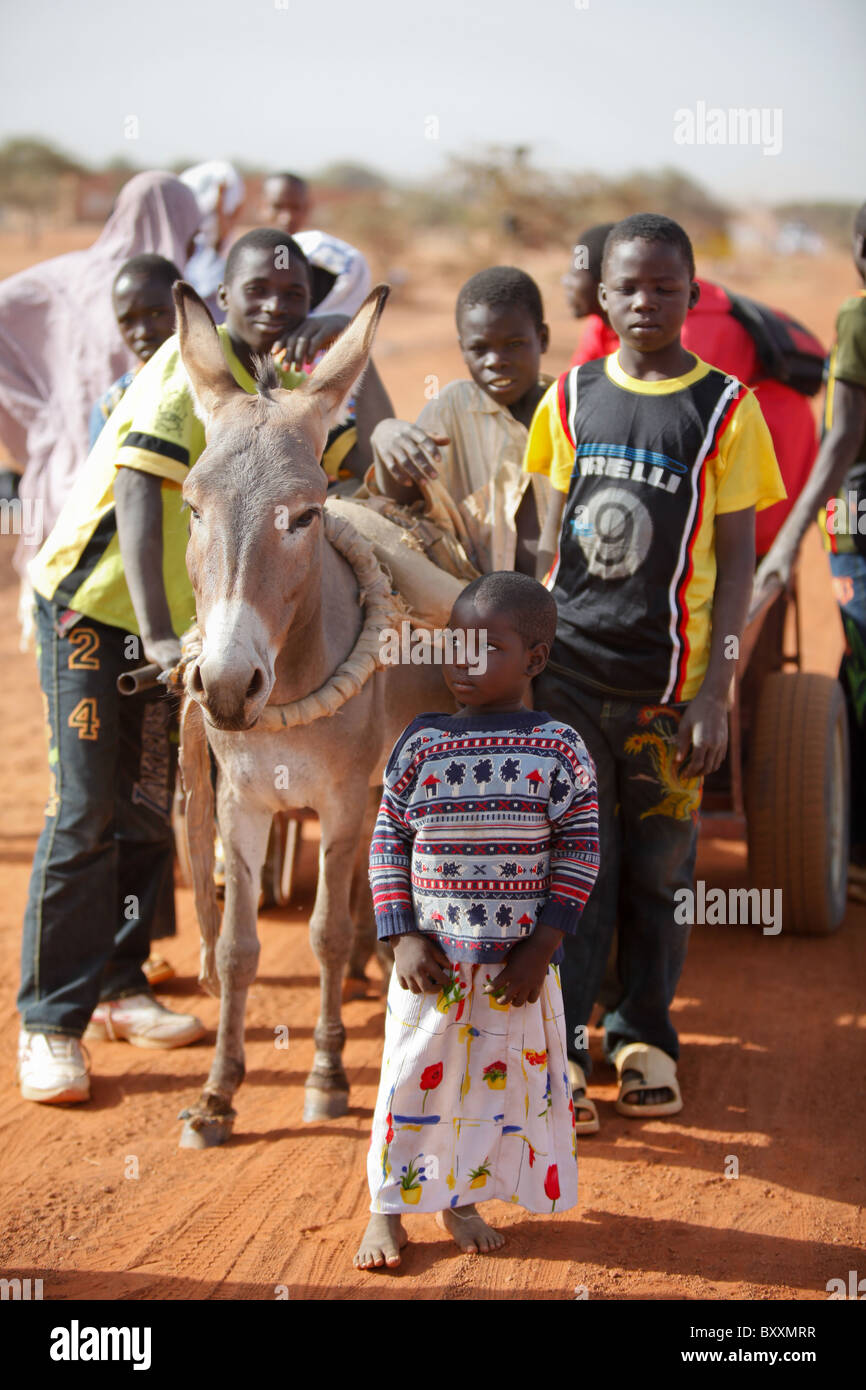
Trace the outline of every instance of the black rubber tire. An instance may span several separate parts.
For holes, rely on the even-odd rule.
[[[746,798],[750,877],[755,887],[782,890],[782,931],[794,934],[829,935],[841,925],[846,909],[849,821],[850,771],[847,716],[843,692],[837,680],[818,673],[774,673],[767,677],[762,688],[746,774]]]

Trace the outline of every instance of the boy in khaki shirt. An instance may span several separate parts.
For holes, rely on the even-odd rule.
[[[373,432],[374,466],[368,477],[368,488],[407,505],[419,500],[419,482],[438,480],[460,512],[468,558],[480,572],[517,569],[534,577],[539,521],[546,513],[549,491],[548,479],[521,471],[529,424],[549,381],[539,378],[540,359],[550,339],[536,282],[517,268],[498,266],[477,273],[459,291],[456,309],[458,339],[471,379],[452,381],[424,407],[415,424],[395,419],[383,420]]]

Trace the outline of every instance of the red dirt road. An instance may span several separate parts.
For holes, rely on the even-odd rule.
[[[302,1122],[303,1082],[312,1061],[318,974],[306,933],[314,868],[312,837],[303,846],[303,894],[294,909],[261,914],[262,960],[248,1009],[247,1079],[239,1097],[236,1134],[227,1148],[205,1152],[179,1151],[177,1111],[196,1095],[209,1066],[218,1006],[196,989],[197,935],[189,892],[179,891],[181,934],[168,951],[180,974],[161,996],[170,1004],[199,1012],[211,1030],[204,1043],[173,1053],[145,1053],[115,1042],[92,1045],[93,1099],[89,1105],[61,1110],[22,1102],[13,1078],[20,919],[48,781],[39,697],[32,656],[18,653],[10,538],[3,538],[0,559],[0,642],[5,774],[0,785],[0,851],[4,889],[0,902],[0,1045],[6,1058],[0,1088],[4,1183],[0,1203],[0,1276],[42,1277],[45,1299],[273,1299],[279,1285],[294,1299],[573,1298],[582,1285],[592,1299],[824,1299],[828,1281],[862,1265],[864,1214],[862,1070],[866,1023],[866,908],[851,905],[843,928],[830,940],[763,936],[757,928],[697,926],[674,1012],[684,1048],[680,1071],[686,1109],[670,1121],[633,1122],[615,1114],[612,1071],[599,1059],[592,1092],[600,1099],[602,1133],[579,1144],[581,1195],[577,1211],[540,1219],[495,1202],[490,1215],[508,1233],[505,1249],[491,1257],[460,1256],[430,1216],[409,1217],[410,1244],[400,1274],[358,1274],[350,1262],[368,1210],[364,1163],[378,1072],[384,1006],[377,997],[346,1005],[351,1108],[345,1119],[309,1126]],[[437,371],[456,371],[449,318],[441,313],[418,351],[418,309],[390,307],[380,361],[401,409],[415,409],[430,347]],[[838,624],[823,558],[811,536],[803,564],[808,667],[833,671],[839,654]],[[698,875],[721,887],[745,884],[745,848],[718,843],[702,846]],[[842,264],[835,268],[831,305],[844,293]],[[274,1045],[281,1024],[290,1028],[288,1049]]]
[[[312,1060],[318,974],[306,934],[315,845],[304,845],[304,896],[295,909],[261,915],[262,962],[248,1011],[248,1067],[234,1139],[221,1151],[178,1151],[177,1111],[196,1094],[209,1065],[218,1005],[196,990],[197,935],[189,892],[179,891],[181,934],[169,951],[181,977],[164,989],[166,1002],[198,1011],[211,1030],[205,1043],[173,1053],[141,1053],[123,1044],[93,1044],[93,1102],[62,1111],[21,1101],[12,1074],[19,925],[47,781],[38,688],[31,657],[18,654],[6,539],[0,605],[6,771],[0,791],[0,848],[5,888],[0,905],[0,1044],[7,1059],[0,1089],[4,1179],[0,1208],[0,1274],[42,1277],[46,1298],[268,1299],[284,1284],[292,1298],[573,1298],[580,1284],[596,1299],[824,1298],[826,1282],[856,1267],[865,1241],[862,1086],[866,909],[852,906],[838,935],[824,940],[767,937],[746,927],[696,927],[675,1011],[684,1049],[680,1072],[687,1107],[671,1121],[632,1122],[615,1114],[611,1069],[600,1061],[596,1074],[603,1130],[579,1145],[581,1200],[577,1212],[540,1219],[495,1202],[493,1219],[507,1229],[508,1245],[493,1257],[460,1256],[429,1216],[409,1217],[411,1244],[400,1276],[361,1276],[349,1263],[368,1208],[364,1162],[379,1065],[383,1007],[376,998],[346,1005],[351,1107],[346,1119],[308,1127],[302,1122],[303,1082]],[[724,887],[745,883],[743,847],[717,844],[702,849],[698,874]],[[290,1028],[288,1050],[274,1045],[280,1024]],[[740,1177],[724,1176],[734,1155]],[[820,579],[821,555],[807,570]]]

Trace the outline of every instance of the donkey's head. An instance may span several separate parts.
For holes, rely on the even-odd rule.
[[[291,629],[309,623],[319,609],[326,476],[319,463],[330,427],[337,421],[366,362],[388,290],[377,287],[307,381],[291,392],[281,388],[272,362],[261,363],[255,396],[237,385],[226,363],[212,319],[200,298],[187,284],[174,287],[181,355],[205,422],[207,447],[184,483],[183,494],[191,513],[187,565],[195,596],[203,648],[190,673],[188,687],[218,728],[238,730],[254,725],[273,690],[276,658]]]

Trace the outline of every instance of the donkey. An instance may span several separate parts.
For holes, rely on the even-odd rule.
[[[207,880],[210,866],[199,853],[195,893],[204,935],[202,981],[214,990],[218,973],[221,1004],[216,1050],[210,1074],[197,1103],[186,1113],[182,1146],[203,1147],[226,1140],[235,1117],[232,1100],[244,1076],[244,1020],[248,988],[255,978],[259,952],[257,921],[258,888],[272,817],[278,810],[311,807],[321,822],[319,879],[309,933],[321,969],[321,1007],[314,1033],[315,1059],[306,1083],[304,1119],[312,1121],[341,1116],[348,1107],[348,1083],[341,1056],[346,1034],[341,1019],[342,978],[352,943],[350,895],[361,835],[388,751],[407,722],[424,709],[453,707],[438,666],[380,666],[334,713],[283,729],[278,710],[318,692],[357,648],[364,599],[355,570],[327,536],[335,526],[352,527],[324,513],[327,481],[319,462],[328,435],[366,364],[388,287],[376,288],[306,382],[290,392],[280,388],[271,365],[261,363],[255,396],[238,387],[226,363],[209,313],[195,292],[182,283],[174,287],[181,354],[206,428],[207,447],[182,487],[191,514],[187,566],[195,595],[201,650],[185,671],[184,771],[199,760],[198,799],[191,811],[205,828],[198,845],[213,843],[206,798],[212,797],[203,732],[217,764],[217,816],[227,864],[222,931]],[[391,585],[373,563],[390,599]]]

